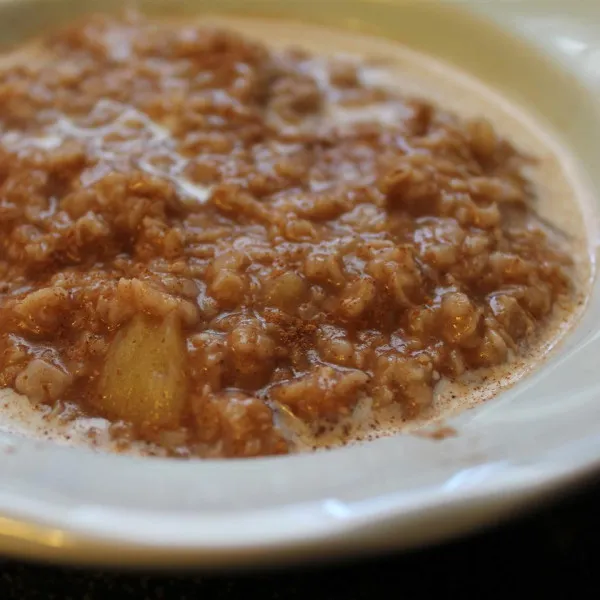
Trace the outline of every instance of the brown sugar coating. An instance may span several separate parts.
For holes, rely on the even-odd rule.
[[[430,407],[437,379],[504,363],[533,332],[539,331],[559,298],[569,292],[568,259],[532,221],[534,194],[523,172],[529,161],[483,121],[463,122],[434,106],[363,83],[363,66],[348,59],[323,59],[296,50],[276,51],[227,31],[129,18],[91,17],[41,41],[39,48],[0,71],[0,382],[40,403],[75,403],[83,412],[112,419],[115,434],[157,442],[176,456],[241,457],[286,453],[295,449],[276,423],[279,411],[294,415],[313,430],[350,414],[360,399],[372,398],[373,409],[397,403],[408,420]]]

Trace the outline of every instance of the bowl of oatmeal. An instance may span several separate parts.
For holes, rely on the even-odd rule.
[[[600,152],[589,132],[600,126],[590,65],[559,65],[560,38],[539,31],[539,6],[524,11],[510,34],[511,8],[453,8],[355,4],[348,27],[342,28],[335,4],[315,10],[294,2],[226,3],[214,15],[203,2],[141,6],[140,12],[124,12],[105,4],[23,0],[0,4],[6,46],[0,60],[0,432],[14,486],[0,494],[0,510],[7,514],[7,550],[100,562],[113,544],[124,546],[124,562],[225,564],[300,555],[306,550],[408,545],[442,537],[504,513],[590,466],[595,426],[591,358],[594,341],[596,206],[593,160]],[[576,37],[588,5],[561,25]],[[42,485],[44,492],[22,505],[19,496]],[[442,28],[452,29],[454,41],[435,35]]]

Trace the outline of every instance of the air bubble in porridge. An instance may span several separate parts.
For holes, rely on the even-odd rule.
[[[531,161],[483,120],[463,121],[439,107],[364,82],[362,64],[351,59],[317,58],[300,50],[275,50],[227,30],[154,21],[135,16],[91,17],[41,41],[26,60],[17,60],[0,70],[0,384],[27,396],[32,403],[77,407],[78,413],[109,418],[115,436],[149,441],[178,456],[244,457],[287,453],[298,449],[278,415],[316,435],[323,425],[342,421],[368,398],[373,412],[394,405],[408,421],[430,410],[437,381],[484,367],[502,365],[541,329],[558,302],[572,293],[569,256],[533,222],[534,189],[523,173]]]

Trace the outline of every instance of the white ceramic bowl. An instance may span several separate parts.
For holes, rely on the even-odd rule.
[[[391,547],[407,547],[439,540],[493,521],[576,482],[600,466],[600,291],[596,283],[585,316],[551,357],[530,376],[492,400],[449,421],[460,435],[437,442],[412,436],[398,436],[344,449],[307,455],[244,461],[172,461],[97,454],[4,435],[0,436],[0,552],[77,563],[231,566],[298,560]],[[600,5],[597,1],[504,0],[448,2],[356,1],[304,2],[293,0],[219,2],[219,9],[278,14],[385,35],[454,63],[533,112],[555,130],[573,153],[576,165],[597,192],[600,187]],[[0,0],[0,41],[11,42],[84,9],[113,6],[118,3],[62,0]],[[598,231],[597,206],[586,207],[587,230],[594,245]],[[216,3],[189,1],[181,9],[198,11]],[[180,3],[167,1],[171,11]]]

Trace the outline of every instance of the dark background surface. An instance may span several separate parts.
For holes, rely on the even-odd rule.
[[[124,573],[69,569],[27,564],[8,560],[0,563],[0,600],[98,600],[119,594],[118,598],[193,600],[245,600],[249,597],[264,600],[378,600],[382,597],[397,599],[445,597],[476,597],[482,599],[501,593],[521,598],[522,585],[528,585],[530,598],[544,597],[548,592],[568,589],[572,593],[587,586],[589,593],[582,597],[597,597],[600,577],[600,477],[577,493],[538,508],[526,516],[462,540],[425,550],[401,554],[390,554],[364,560],[307,568],[213,576],[204,574],[156,574]]]

